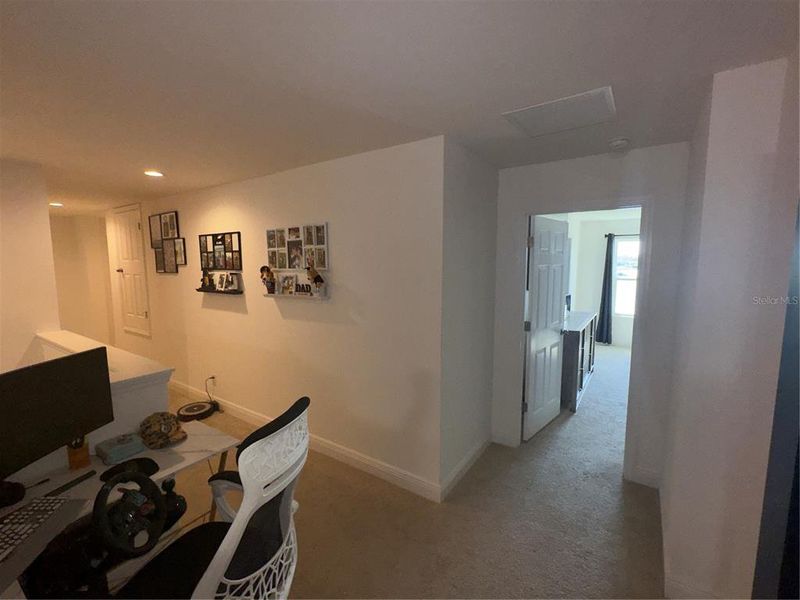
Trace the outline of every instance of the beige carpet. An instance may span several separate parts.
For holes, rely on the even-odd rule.
[[[299,544],[299,563],[291,595],[298,598],[346,598],[583,597],[600,598],[661,597],[663,587],[660,522],[656,491],[621,481],[629,354],[612,346],[599,349],[596,373],[575,416],[565,412],[530,442],[515,450],[492,444],[443,505],[432,503],[318,453],[311,453],[296,493],[301,508],[296,516]],[[205,511],[211,499],[205,483],[210,467],[202,464],[179,477],[178,490],[188,496],[190,508],[184,523]],[[241,437],[254,428],[226,414],[217,414],[205,422]],[[187,399],[174,397],[173,405],[179,405]]]

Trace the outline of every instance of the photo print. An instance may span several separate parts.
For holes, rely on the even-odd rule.
[[[187,258],[185,246],[185,238],[177,238],[175,241],[175,247],[176,261],[178,265],[187,265]]]
[[[164,239],[163,244],[162,251],[164,263],[164,273],[177,273],[178,269],[176,257],[175,239]]]
[[[286,269],[288,266],[287,254],[285,250],[279,250],[277,257],[277,269]]]
[[[301,239],[300,234],[300,227],[291,227],[289,228],[288,229],[288,240],[299,240]]]
[[[233,254],[233,269],[236,270],[241,270],[241,253],[237,251],[235,251],[231,254]]]
[[[305,246],[314,246],[314,230],[313,226],[303,226],[303,237]]]
[[[162,247],[162,243],[161,220],[160,215],[151,215],[149,218],[150,242],[151,248],[157,249]]]
[[[225,255],[225,262],[226,266],[225,268],[229,269],[233,269],[233,253],[231,252],[226,252]]]
[[[173,239],[179,237],[178,222],[178,216],[176,211],[165,213],[161,213],[161,221],[162,239]]]
[[[315,268],[319,270],[327,269],[327,254],[325,248],[316,248],[315,251]]]
[[[268,253],[268,266],[271,268],[277,268],[277,254],[278,254],[276,250],[269,250]]]
[[[231,234],[229,233],[224,235],[224,245],[226,252],[228,252],[232,251],[232,243]]]
[[[304,263],[302,241],[303,240],[298,239],[294,240],[290,240],[287,242],[288,258],[288,269],[301,269],[305,268]]]
[[[326,229],[325,225],[315,225],[315,242],[317,246],[322,246],[326,245]]]
[[[215,268],[220,269],[225,269],[225,256],[224,245],[216,245],[214,251],[214,262]]]
[[[276,232],[277,248],[282,249],[286,247],[286,233],[284,229],[277,229]]]
[[[267,236],[267,248],[270,249],[277,248],[278,244],[277,243],[276,230],[267,230],[266,234]]]
[[[164,253],[162,248],[158,248],[154,250],[155,256],[155,264],[157,273],[165,273],[164,257]]]
[[[296,275],[292,274],[283,274],[279,276],[279,285],[280,293],[286,295],[294,295],[295,287],[297,279]]]
[[[315,266],[315,249],[312,247],[307,247],[304,249],[305,255],[305,265],[313,267]]]

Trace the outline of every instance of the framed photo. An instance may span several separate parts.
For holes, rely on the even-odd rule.
[[[178,265],[187,265],[187,258],[185,246],[185,238],[176,238],[175,241],[175,247],[176,261]]]
[[[217,269],[225,269],[225,256],[224,245],[217,245],[214,249],[214,267]]]
[[[317,247],[315,250],[315,268],[319,270],[327,270],[327,253],[325,248],[321,248]]]
[[[232,251],[232,237],[230,233],[226,233],[225,235],[224,233],[224,245],[226,252],[228,252]]]
[[[157,248],[154,250],[155,256],[155,265],[157,273],[164,273],[165,271],[164,257],[164,253],[162,248]]]
[[[314,230],[313,226],[307,226],[309,225],[303,227],[303,234],[304,246],[314,246]]]
[[[161,220],[159,214],[149,216],[150,245],[152,249],[162,248],[162,243]]]
[[[287,243],[288,265],[288,269],[305,269],[302,242],[302,240],[297,239],[295,240],[289,240]]]
[[[213,236],[207,234],[206,239],[206,252],[212,252],[213,250]]]
[[[279,293],[285,295],[294,295],[297,280],[297,276],[293,274],[282,274],[278,276],[279,289]]]
[[[205,269],[209,268],[208,259],[208,254],[204,252],[201,252],[200,257],[201,255],[201,269]]]
[[[286,250],[278,250],[277,259],[277,269],[288,269],[288,263]]]
[[[277,229],[276,232],[277,248],[282,249],[286,247],[286,233],[284,229]]]
[[[220,291],[224,291],[225,289],[226,284],[227,280],[227,274],[225,273],[220,273],[217,278],[216,290]]]
[[[268,250],[268,266],[271,268],[277,268],[277,254],[278,254],[277,250]]]
[[[226,252],[225,255],[225,261],[226,269],[233,269],[233,253],[231,252]]]
[[[288,230],[288,240],[299,240],[301,239],[300,234],[300,227],[289,227]]]
[[[267,248],[272,249],[277,248],[277,244],[276,231],[274,230],[267,230],[266,234],[267,236]]]
[[[323,246],[327,244],[326,237],[326,225],[315,225],[315,245],[319,246]]]
[[[173,239],[179,237],[178,214],[176,210],[171,212],[163,213],[161,215],[161,223],[162,239]]]
[[[175,239],[164,239],[162,249],[164,264],[164,273],[178,273],[178,268],[176,254]]]
[[[235,270],[241,270],[241,253],[238,251],[234,251],[233,253],[232,251],[233,261],[233,267],[231,267]]]
[[[305,259],[305,266],[309,266],[314,267],[316,263],[315,262],[315,249],[312,247],[304,247]]]

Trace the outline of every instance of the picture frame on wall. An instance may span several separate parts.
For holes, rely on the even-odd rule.
[[[172,212],[161,213],[161,225],[162,239],[174,239],[179,237],[178,215],[177,211],[170,211]]]
[[[328,267],[328,262],[326,249],[318,247],[315,250],[315,268],[318,270],[326,270]]]
[[[276,230],[267,230],[267,249],[277,249],[278,246],[277,241]]]
[[[213,271],[225,270],[230,271],[238,271],[242,270],[241,232],[235,231],[217,233],[203,234],[199,236],[200,263],[201,268]]]
[[[277,250],[268,250],[268,266],[271,268],[277,268]]]
[[[277,245],[278,249],[286,249],[286,233],[285,229],[276,229],[276,235]]]
[[[288,235],[287,239],[290,241],[301,240],[300,231],[300,227],[288,227]]]
[[[165,273],[164,256],[163,249],[161,248],[154,249],[155,261],[156,273]]]
[[[315,233],[315,245],[319,246],[323,246],[327,244],[326,225],[314,225]]]
[[[313,226],[307,225],[303,227],[303,236],[304,246],[314,246],[314,230]]]
[[[162,248],[162,236],[160,215],[156,214],[149,217],[150,245],[152,249]]]
[[[183,266],[187,265],[187,257],[185,245],[185,238],[175,238],[175,245],[176,263]]]
[[[277,257],[277,269],[288,269],[288,262],[286,250],[278,250]]]

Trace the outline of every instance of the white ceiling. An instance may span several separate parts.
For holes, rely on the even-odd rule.
[[[797,2],[713,0],[503,1],[309,1],[283,2],[0,0],[0,155],[45,164],[51,195],[75,207],[105,206],[233,181],[443,133],[454,137],[499,168],[605,152],[608,138],[623,134],[639,147],[688,139],[711,72],[788,54],[797,43]],[[618,115],[612,122],[531,139],[503,119],[504,112],[612,84]],[[162,169],[167,176],[156,181],[141,174],[147,166]]]

